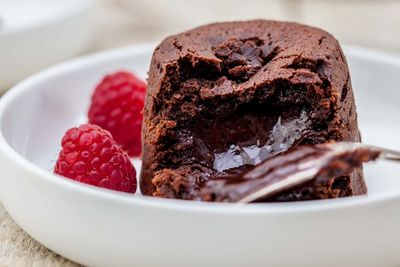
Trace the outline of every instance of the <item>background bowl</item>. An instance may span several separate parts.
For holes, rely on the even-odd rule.
[[[63,1],[41,0],[17,0],[9,1],[0,1],[0,93],[5,90],[10,86],[28,75],[38,70],[71,57],[82,51],[87,45],[90,39],[92,26],[91,19],[91,10],[93,7],[94,0],[73,0]]]
[[[10,214],[20,226],[36,239],[57,253],[83,264],[93,266],[314,266],[398,266],[400,262],[398,248],[400,217],[400,180],[398,176],[400,166],[388,163],[381,163],[366,167],[366,177],[370,195],[335,200],[289,203],[263,203],[244,206],[216,203],[200,203],[184,201],[156,199],[104,190],[53,175],[51,171],[56,159],[60,139],[66,129],[85,121],[89,98],[93,87],[106,73],[121,69],[131,70],[145,78],[153,46],[144,45],[101,53],[68,62],[35,75],[16,86],[0,100],[0,197]],[[400,115],[397,77],[400,72],[400,60],[366,49],[347,46],[345,50],[350,65],[364,142],[400,149],[400,125],[396,124]]]

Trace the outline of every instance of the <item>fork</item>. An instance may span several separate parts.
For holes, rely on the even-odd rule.
[[[228,177],[218,180],[210,181],[207,187],[203,188],[206,194],[210,193],[219,198],[215,201],[235,202],[241,204],[249,203],[262,198],[266,198],[298,185],[302,184],[317,178],[320,180],[345,175],[363,163],[380,159],[400,162],[400,152],[380,147],[353,142],[340,142],[338,143],[332,143],[302,146],[292,151],[286,152],[265,160],[248,171],[238,176]]]

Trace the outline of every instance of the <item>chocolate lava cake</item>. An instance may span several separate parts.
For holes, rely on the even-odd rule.
[[[148,89],[144,113],[143,138],[143,163],[140,182],[142,194],[160,197],[186,199],[199,199],[200,188],[208,180],[241,173],[250,167],[272,156],[302,144],[312,144],[336,141],[360,141],[355,104],[347,64],[339,43],[332,35],[319,29],[293,23],[259,20],[252,21],[220,23],[207,25],[166,38],[154,51],[149,72]],[[347,176],[333,177],[322,182],[315,180],[274,196],[266,201],[290,201],[344,197],[367,193],[361,168],[356,168]]]

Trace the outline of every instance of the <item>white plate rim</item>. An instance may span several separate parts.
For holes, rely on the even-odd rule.
[[[132,196],[132,194],[108,190],[85,184],[63,177],[56,175],[41,168],[28,160],[18,153],[9,145],[0,130],[0,152],[15,164],[26,171],[34,173],[31,177],[46,180],[43,182],[52,183],[56,186],[71,190],[77,190],[84,194],[88,194],[93,196],[130,204],[152,207],[158,208],[191,211],[234,214],[249,213],[268,213],[272,214],[306,212],[316,212],[354,207],[368,205],[374,203],[390,201],[396,198],[400,198],[400,190],[372,196],[357,196],[346,198],[331,200],[321,200],[285,203],[260,203],[248,205],[238,205],[227,203],[214,203],[169,199],[164,199],[142,196]],[[70,69],[78,69],[93,64],[129,54],[131,56],[149,52],[155,47],[154,43],[146,43],[132,46],[113,49],[95,53],[73,59],[46,69],[31,76],[12,87],[5,95],[0,98],[0,125],[2,124],[4,113],[12,102],[31,87],[31,85],[42,80]],[[344,50],[354,56],[366,58],[377,61],[387,62],[391,64],[400,65],[400,58],[387,53],[368,48],[350,45],[343,45]]]

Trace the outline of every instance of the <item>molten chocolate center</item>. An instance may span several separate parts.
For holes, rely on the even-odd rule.
[[[199,122],[197,126],[194,135],[199,148],[196,154],[206,161],[208,166],[219,172],[223,172],[232,169],[247,165],[255,165],[273,155],[286,150],[304,139],[307,130],[310,126],[310,122],[305,111],[299,111],[287,113],[267,112],[261,112],[257,108],[239,112],[232,117],[213,120],[209,120],[207,122]]]

